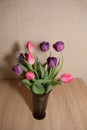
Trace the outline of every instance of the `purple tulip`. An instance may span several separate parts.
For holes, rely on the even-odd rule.
[[[49,42],[42,41],[44,42],[40,43],[39,48],[40,46],[41,51],[45,52],[49,50],[50,44],[49,46]]]
[[[27,51],[24,55],[24,57],[27,61],[28,54]]]
[[[21,74],[23,71],[20,65],[18,64],[14,66],[13,65],[12,69],[15,74]]]
[[[24,55],[26,58],[28,55],[27,51]]]
[[[60,41],[57,41],[54,45],[53,43],[53,48],[57,51],[59,52],[63,50],[64,48],[64,42]]]
[[[24,57],[22,53],[20,53],[19,58],[19,59],[22,63],[24,61]]]
[[[57,58],[55,57],[48,57],[47,62],[49,68],[51,68],[52,66],[52,68],[56,66],[57,64]]]

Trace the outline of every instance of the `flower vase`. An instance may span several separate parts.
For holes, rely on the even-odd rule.
[[[48,101],[49,93],[41,95],[37,94],[34,94],[33,92],[33,117],[36,119],[40,120],[45,118],[46,114],[46,110]]]

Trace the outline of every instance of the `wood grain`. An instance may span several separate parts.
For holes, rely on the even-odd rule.
[[[0,80],[0,130],[87,130],[87,85],[86,87],[81,79],[74,79],[71,83],[67,84],[63,84],[62,86],[58,86],[54,88],[49,97],[47,109],[47,114],[45,119],[41,120],[40,121],[33,118],[32,113],[32,94],[23,84],[22,87],[18,87],[20,83],[20,80],[12,80],[6,79],[8,80]]]

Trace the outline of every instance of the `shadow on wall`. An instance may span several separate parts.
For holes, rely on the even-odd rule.
[[[0,66],[0,71],[2,78],[8,78],[6,79],[11,78],[10,80],[6,80],[6,84],[8,84],[11,88],[12,89],[16,90],[20,95],[21,97],[22,95],[22,98],[25,102],[27,106],[28,104],[28,108],[29,107],[31,111],[33,111],[32,106],[32,93],[28,90],[24,84],[21,84],[21,79],[17,79],[21,76],[18,76],[12,72],[12,66],[15,64],[17,64],[18,54],[20,50],[19,42],[18,44],[17,42],[15,43],[14,44],[11,50],[13,50],[7,54],[4,58],[3,60],[4,64],[3,66]],[[22,87],[19,87],[20,86]]]
[[[12,51],[7,54],[3,59],[3,65],[0,65],[0,77],[3,78],[16,78],[17,77],[12,71],[12,66],[16,63],[18,62],[14,60],[17,60],[18,54],[18,53],[20,50],[20,48],[19,43],[15,42],[17,43],[14,43],[12,49],[11,48]]]

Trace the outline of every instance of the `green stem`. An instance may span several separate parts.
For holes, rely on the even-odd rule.
[[[63,65],[64,59],[62,52],[61,53],[62,61],[59,69],[58,72],[60,71]]]

